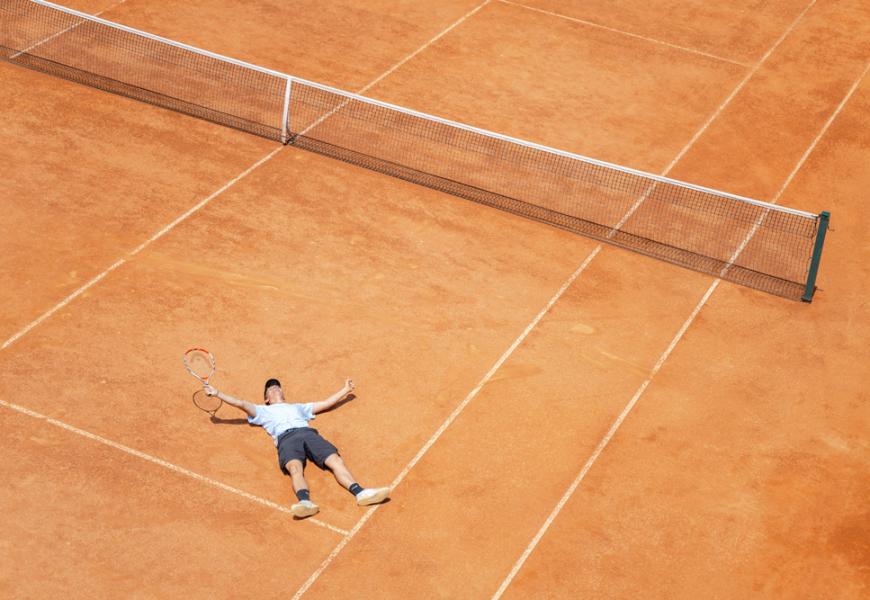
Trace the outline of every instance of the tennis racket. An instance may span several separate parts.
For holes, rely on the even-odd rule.
[[[213,355],[208,350],[201,348],[195,347],[187,350],[184,354],[183,359],[184,365],[188,372],[204,385],[209,385],[209,381],[216,371],[216,363]],[[223,402],[216,396],[210,396],[206,394],[204,390],[197,390],[192,397],[193,402],[196,407],[214,417]]]

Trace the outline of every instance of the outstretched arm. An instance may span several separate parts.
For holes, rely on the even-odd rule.
[[[355,387],[352,380],[348,379],[343,388],[328,398],[321,401],[312,403],[312,410],[314,414],[316,414],[330,409],[352,392]]]
[[[256,405],[246,401],[238,399],[234,397],[219,391],[211,385],[206,384],[204,387],[206,394],[210,396],[215,396],[224,402],[230,405],[240,409],[247,413],[251,417],[256,417]]]

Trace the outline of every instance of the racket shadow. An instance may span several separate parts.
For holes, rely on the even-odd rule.
[[[230,425],[242,425],[249,424],[246,418],[225,418],[217,416],[218,411],[222,408],[223,404],[221,401],[206,395],[203,390],[196,390],[192,395],[193,404],[200,410],[209,415],[209,419],[213,424]]]

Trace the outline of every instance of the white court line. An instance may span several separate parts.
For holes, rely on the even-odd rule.
[[[284,147],[280,146],[259,160],[233,179],[226,183],[219,189],[201,201],[128,253],[126,257],[119,259],[106,269],[66,297],[50,309],[24,327],[8,339],[0,346],[0,350],[4,350],[30,331],[104,278],[110,273],[127,262],[132,257],[139,253],[149,245],[170,231],[180,223],[209,203],[213,199],[242,179],[271,158]]]
[[[499,2],[532,11],[593,27],[656,44],[666,46],[675,49],[743,67],[747,67],[749,65],[740,62],[695,49],[674,44],[653,38],[602,25],[597,23],[534,7],[529,6],[509,0],[498,0]]]
[[[241,175],[238,179],[239,179],[245,175],[258,166],[273,156],[277,151],[277,150],[271,154],[263,159],[252,167],[247,171]],[[350,536],[354,534],[362,525],[367,519],[370,513],[366,513],[368,514],[364,516],[354,529],[348,535]],[[99,276],[86,287],[89,287],[101,279],[102,279],[103,276],[108,273],[108,271],[112,270],[118,266],[120,266],[121,265],[117,264],[111,267],[105,272]],[[584,265],[588,264],[588,263],[600,250],[600,245],[598,249],[597,247],[593,252],[587,259],[584,263]],[[10,343],[14,341],[20,337],[20,335],[16,335],[18,336],[13,336],[14,339],[8,340],[6,344],[4,344],[3,348],[7,347],[9,344]],[[138,248],[137,247],[136,252],[140,251],[143,248],[150,242],[146,242],[146,243],[142,245]],[[45,314],[43,318],[38,319],[37,322],[41,322],[45,317],[49,316],[49,314]],[[60,308],[60,306],[59,305],[57,308],[49,312],[51,313],[56,312],[54,311]],[[73,298],[71,297],[70,298],[69,297],[65,303],[64,301],[64,304]],[[27,329],[27,331],[33,327],[31,326],[25,329]],[[121,263],[123,263],[124,259],[121,259]],[[22,334],[27,332],[25,331],[24,331],[20,333]],[[77,295],[82,292],[78,292],[78,293],[74,295]],[[37,324],[36,321],[33,325]],[[487,4],[489,1],[490,0],[487,0]],[[218,194],[214,194],[215,196]],[[578,269],[578,273],[579,275],[579,271]],[[183,216],[182,220],[184,218]],[[455,413],[458,414],[458,413],[459,412]],[[368,88],[363,88],[366,89]],[[486,4],[485,2],[484,4]],[[480,8],[479,6],[478,8]],[[439,35],[438,37],[440,37]],[[432,41],[434,41],[433,39]],[[226,187],[228,187],[227,185]],[[223,191],[222,189],[221,191]],[[219,191],[218,193],[220,193]],[[193,212],[192,210],[191,212]],[[421,454],[420,456],[422,456]],[[412,464],[411,466],[413,466]],[[443,36],[443,33],[442,34]],[[185,216],[186,218],[186,215]],[[174,224],[173,225],[174,227]],[[570,281],[569,282],[570,284]],[[344,543],[344,540],[343,541]]]
[[[9,60],[13,60],[23,54],[27,53],[31,50],[48,42],[60,35],[69,31],[87,22],[88,21],[83,20],[68,27],[12,55]],[[98,16],[126,2],[126,0],[119,0],[118,2],[105,8],[94,14],[94,16]]]
[[[444,421],[436,431],[399,474],[390,485],[391,489],[397,487],[410,471],[422,458],[450,425],[481,390],[491,379],[497,371],[548,312],[580,274],[581,274],[602,248],[599,244],[588,256],[519,336],[503,354],[465,398]],[[324,571],[379,507],[375,505],[368,510],[345,538],[340,541],[330,554],[293,596],[294,600],[300,598],[315,582]]]
[[[714,122],[760,68],[793,30],[806,14],[815,4],[817,0],[811,0],[804,9],[739,83],[671,162],[662,173],[663,176],[667,175],[694,145],[699,138],[706,132],[710,125]],[[614,228],[609,237],[623,226],[648,197],[657,184],[657,183],[649,187],[645,193],[634,204]]]
[[[361,95],[421,52],[430,46],[446,34],[458,26],[485,6],[491,2],[491,0],[486,0],[464,15],[444,30],[429,40],[421,47],[398,62],[385,72],[367,84],[354,94]],[[300,136],[305,136],[309,131],[318,126],[354,100],[350,97],[346,97],[343,101],[334,108],[317,119],[298,134]],[[305,82],[310,86],[313,82]]]
[[[220,489],[281,512],[290,514],[289,508],[251,494],[184,468],[79,428],[16,404],[0,400],[0,405],[14,411],[36,419],[42,420],[52,425],[147,461]],[[305,519],[310,522],[346,537],[349,532],[315,519]]]
[[[455,419],[528,334],[555,302],[604,247],[599,243],[559,290],[556,295],[511,346],[481,381],[450,415],[397,477],[391,487],[396,487]],[[795,20],[784,34],[780,36],[771,48],[720,105],[665,169],[661,176],[666,175],[688,151],[721,113],[783,40],[808,10],[815,4],[816,0],[812,0]],[[293,596],[293,600],[297,600],[308,590],[380,506],[376,505],[369,509],[352,529],[346,538],[340,541],[330,554]],[[608,237],[612,236],[627,220],[646,198],[646,194],[639,199],[613,229],[609,232]]]
[[[712,283],[656,363],[644,382],[640,386],[601,440],[575,479],[568,488],[515,564],[491,599],[496,600],[501,597],[549,528],[581,483],[589,471],[671,354],[699,313],[723,279],[717,278]],[[868,63],[860,76],[854,83],[807,149],[803,154],[774,197],[771,202],[776,203],[803,165],[870,69],[870,63]]]
[[[358,91],[357,94],[363,94],[375,85],[385,78],[433,44],[445,35],[460,25],[466,20],[478,12],[485,6],[491,2],[491,0],[486,0],[474,8],[441,32],[432,38],[426,43],[415,51],[404,58],[378,77]]]
[[[128,253],[127,256],[119,259],[109,267],[30,323],[4,342],[0,350],[4,350],[30,331],[104,278],[110,273],[127,262],[130,257],[134,256],[206,205],[212,200],[280,152],[285,146],[280,146],[253,164],[240,174],[194,206]],[[50,423],[137,456],[229,491],[239,494],[264,504],[284,510],[284,507],[256,497],[242,491],[220,483],[122,445],[22,407],[0,400],[0,404],[33,417],[44,419]],[[414,56],[442,37],[448,31],[456,27],[491,1],[486,1],[462,17],[447,29],[431,39],[410,56]],[[353,532],[345,531],[314,519],[307,520],[349,537]],[[386,73],[391,73],[410,58],[406,57]],[[383,79],[383,74],[361,90],[361,92],[369,88],[375,83]],[[365,515],[354,529],[358,529],[367,519]]]
[[[133,256],[155,241],[204,206],[214,198],[269,160],[283,148],[283,146],[271,152],[259,160],[239,175],[210,196],[196,205],[129,253],[127,258],[121,258],[81,287],[70,294],[53,307],[9,338],[0,346],[0,350],[4,350],[35,327],[101,280],[107,275],[125,263],[129,257]],[[361,94],[432,44],[492,1],[486,0],[464,15],[446,29],[428,41],[417,50],[394,65],[384,73],[365,86],[357,93]],[[303,134],[333,113],[329,113],[303,131]]]
[[[824,133],[835,119],[859,85],[870,68],[869,62],[862,73],[854,83],[837,108],[825,124],[821,132],[807,149],[775,195],[772,204],[776,204],[781,195],[790,184],[806,160],[813,151]],[[724,276],[727,272],[731,268],[760,227],[764,219],[769,214],[769,210],[764,210],[760,215],[749,232],[720,273],[720,278]]]

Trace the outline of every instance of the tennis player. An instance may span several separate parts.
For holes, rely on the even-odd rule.
[[[263,427],[272,436],[278,452],[279,466],[284,473],[290,475],[298,502],[291,507],[292,514],[300,518],[309,517],[319,512],[319,507],[311,500],[308,485],[304,477],[304,468],[308,458],[321,469],[331,471],[337,482],[355,496],[358,505],[362,506],[380,503],[388,498],[389,488],[363,488],[347,468],[336,447],[320,435],[317,430],[309,427],[308,423],[317,414],[330,409],[348,396],[355,387],[349,378],[342,389],[326,399],[319,402],[296,404],[286,402],[280,381],[276,379],[267,379],[264,388],[264,405],[258,405],[238,399],[219,391],[209,384],[204,385],[205,394],[217,397],[224,402],[245,411],[249,423]]]

